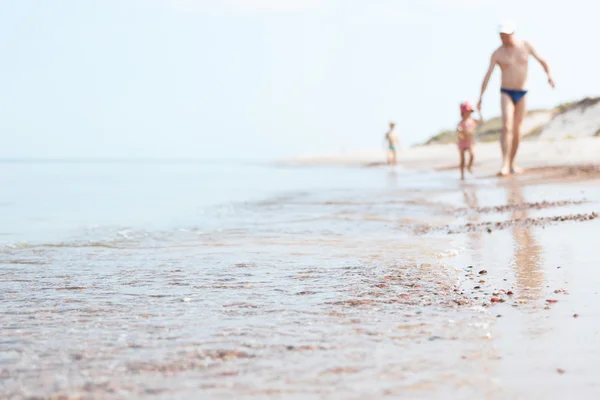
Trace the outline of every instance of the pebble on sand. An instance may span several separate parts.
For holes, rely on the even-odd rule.
[[[479,271],[480,276],[481,275],[483,275],[487,274],[487,270],[483,270]]]

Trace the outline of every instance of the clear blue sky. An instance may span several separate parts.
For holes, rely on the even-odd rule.
[[[564,101],[600,95],[600,54],[597,50],[599,3],[587,0],[554,1],[480,0],[108,0],[96,1],[66,0],[0,0],[0,112],[1,158],[36,157],[134,157],[263,158],[381,147],[388,120],[395,119],[404,145],[421,142],[433,134],[456,123],[460,100],[476,101],[491,52],[500,44],[495,30],[499,21],[510,18],[517,23],[518,35],[533,42],[554,71],[557,88],[552,92],[539,65],[532,64],[529,103],[531,107],[548,107]],[[496,71],[484,102],[484,117],[499,114],[498,77]]]

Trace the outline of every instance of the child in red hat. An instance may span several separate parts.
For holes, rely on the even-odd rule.
[[[469,172],[472,172],[472,167],[474,159],[474,138],[475,130],[478,125],[483,123],[483,119],[480,114],[480,120],[476,120],[471,117],[474,110],[471,104],[467,101],[460,104],[461,120],[457,126],[458,142],[458,147],[460,155],[460,160],[461,180],[464,180],[465,158],[465,154],[468,150],[470,157],[467,168]]]

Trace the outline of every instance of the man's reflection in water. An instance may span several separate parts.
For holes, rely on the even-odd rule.
[[[542,249],[536,240],[531,227],[517,223],[513,229],[513,235],[515,240],[514,249],[514,264],[518,290],[522,297],[532,299],[536,299],[540,297],[544,280],[544,274],[542,268],[543,261],[541,255]],[[521,185],[517,180],[513,180],[505,185],[509,204],[517,205],[525,203]],[[515,210],[512,214],[512,219],[524,219],[529,216],[526,210]]]
[[[474,224],[478,223],[480,219],[477,209],[479,206],[477,195],[477,186],[465,185],[463,188],[463,197],[465,205],[468,210],[467,221]],[[481,265],[483,263],[482,250],[482,233],[480,232],[474,231],[467,234],[468,240],[468,248],[471,249],[473,262],[477,265]]]

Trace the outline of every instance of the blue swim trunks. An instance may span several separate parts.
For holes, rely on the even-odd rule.
[[[515,105],[527,94],[527,90],[513,90],[501,88],[501,93],[503,93],[507,94]]]

